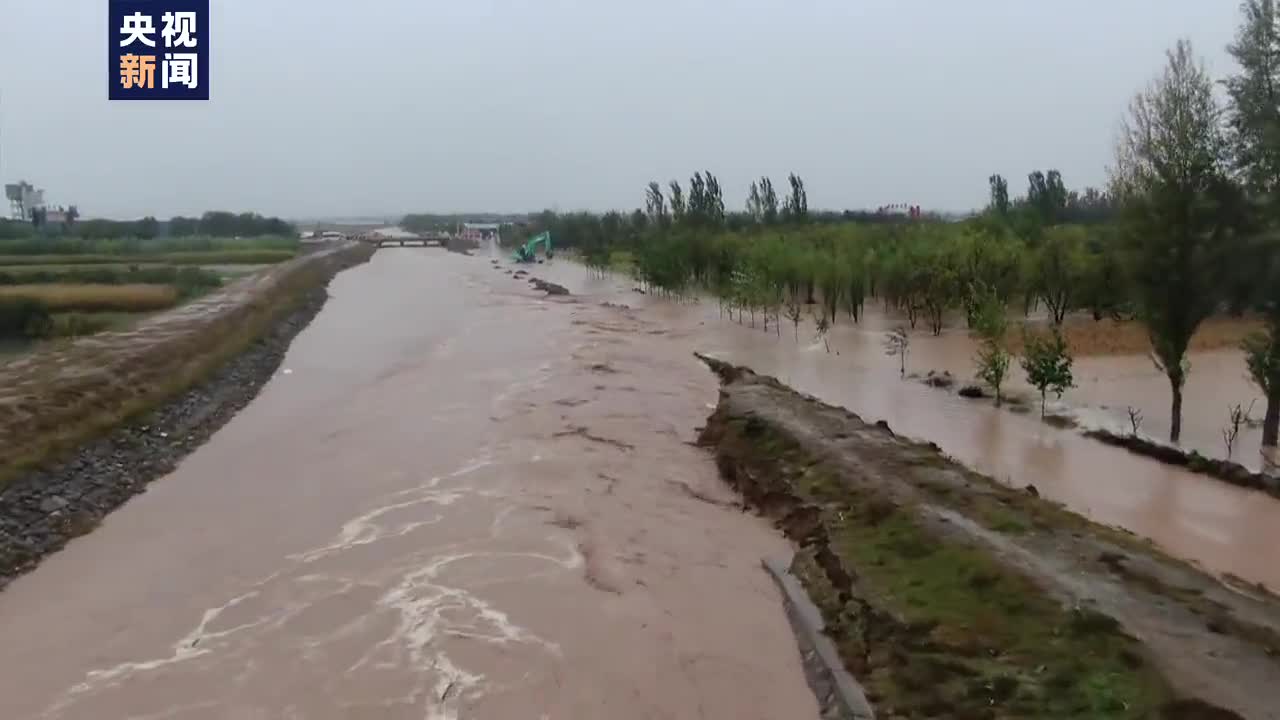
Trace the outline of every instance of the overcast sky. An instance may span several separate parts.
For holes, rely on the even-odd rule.
[[[45,187],[50,204],[78,204],[85,216],[189,215],[214,208],[303,217],[446,211],[635,208],[649,179],[684,179],[700,168],[720,177],[729,207],[741,207],[750,179],[767,173],[782,185],[791,170],[805,178],[812,207],[843,208],[914,202],[930,209],[967,209],[985,202],[987,176],[1003,172],[1019,194],[1031,169],[1057,167],[1070,187],[1103,182],[1117,123],[1131,95],[1160,70],[1164,51],[1180,36],[1189,36],[1215,76],[1232,69],[1225,51],[1238,19],[1234,0],[705,0],[213,0],[211,101],[190,103],[106,101],[106,0],[0,0],[0,176]]]

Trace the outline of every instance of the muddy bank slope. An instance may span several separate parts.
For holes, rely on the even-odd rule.
[[[819,607],[846,666],[864,687],[880,718],[1004,718],[1280,718],[1280,602],[1260,588],[1228,588],[1187,565],[1166,558],[1128,535],[1095,525],[1039,498],[1033,487],[1016,491],[963,468],[931,446],[896,437],[887,426],[869,424],[843,409],[825,405],[746,369],[703,358],[723,379],[720,400],[699,441],[714,450],[721,473],[752,507],[770,516],[800,547],[792,568]]]
[[[103,516],[168,472],[249,402],[273,375],[292,340],[324,306],[328,281],[341,270],[367,260],[373,251],[367,246],[344,245],[303,256],[128,331],[45,349],[0,368],[0,459],[0,589],[74,537],[94,529]]]

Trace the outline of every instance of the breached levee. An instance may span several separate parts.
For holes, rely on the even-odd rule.
[[[721,473],[752,508],[770,517],[799,547],[791,569],[818,607],[841,658],[880,718],[1239,718],[1280,719],[1280,601],[1260,588],[1229,588],[1187,564],[1172,560],[1127,533],[1096,525],[1043,499],[1031,488],[1016,490],[973,472],[942,455],[935,446],[899,438],[884,424],[868,424],[848,411],[800,394],[772,379],[699,355],[723,380],[719,403],[699,440],[714,452]]]
[[[311,252],[244,279],[189,304],[147,320],[129,331],[109,333],[40,349],[0,367],[0,588],[73,538],[92,529],[102,517],[172,469],[249,401],[274,373],[290,343],[324,305],[329,280],[341,270],[366,261],[376,248],[367,244],[350,243]]]

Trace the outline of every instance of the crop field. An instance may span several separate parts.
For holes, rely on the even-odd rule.
[[[270,236],[246,239],[197,237],[141,240],[59,238],[43,240],[0,240],[0,342],[4,349],[0,357],[13,357],[45,340],[81,336],[128,327],[142,317],[180,305],[232,281],[294,257],[300,247],[295,239]]]
[[[78,311],[85,312],[130,312],[139,313],[164,309],[175,305],[179,298],[179,289],[170,285],[142,284],[122,284],[116,285],[51,283],[0,287],[0,302],[25,299],[42,303],[52,312]]]
[[[66,265],[77,266],[102,265],[197,265],[273,264],[292,258],[297,252],[293,250],[268,249],[264,250],[234,250],[182,251],[128,255],[79,254],[63,255],[50,254],[28,255],[10,255],[0,254],[0,269],[6,269],[31,266],[42,267]]]

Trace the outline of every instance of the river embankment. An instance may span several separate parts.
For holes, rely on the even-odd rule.
[[[814,600],[847,668],[861,684],[878,714],[891,717],[995,717],[1007,713],[1031,717],[1280,718],[1270,698],[1280,679],[1280,601],[1260,588],[1227,588],[1202,571],[1165,556],[1129,534],[1093,523],[1041,498],[1035,488],[1016,489],[968,470],[929,444],[903,439],[883,423],[869,424],[845,409],[825,404],[750,370],[703,357],[722,379],[720,400],[699,441],[714,452],[721,473],[751,507],[771,518],[800,547],[791,569]]]
[[[245,405],[275,373],[291,341],[323,307],[328,296],[326,286],[339,271],[368,260],[374,249],[368,245],[345,244],[315,251],[242,280],[197,301],[151,319],[130,330],[44,347],[0,367],[0,545],[0,588],[75,537],[93,530],[104,516],[166,474]]]

